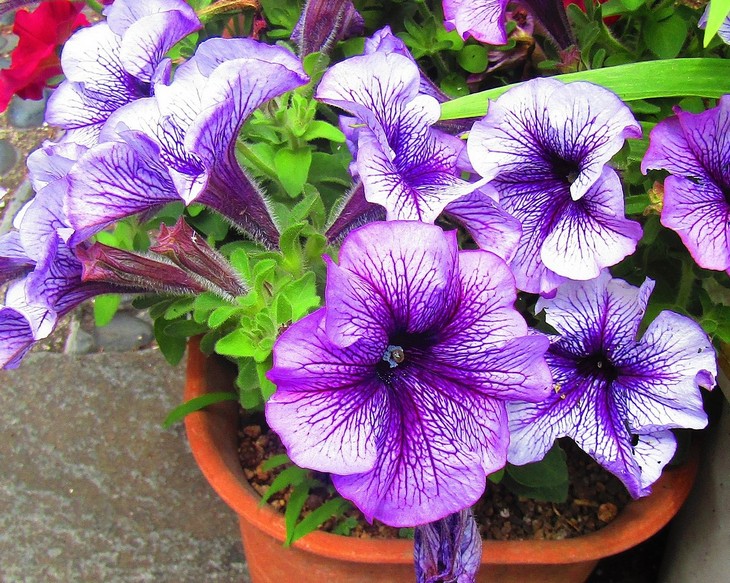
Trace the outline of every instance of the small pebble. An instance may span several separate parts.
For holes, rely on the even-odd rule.
[[[611,503],[604,503],[599,506],[597,516],[601,522],[608,523],[614,520],[618,514],[618,510],[615,504]]]
[[[19,156],[16,150],[9,140],[5,139],[0,139],[0,176],[7,174],[16,164],[19,158]]]
[[[44,98],[39,100],[25,100],[15,96],[11,101],[7,110],[8,122],[17,129],[25,129],[41,127],[44,121],[46,98],[49,94],[47,91]]]

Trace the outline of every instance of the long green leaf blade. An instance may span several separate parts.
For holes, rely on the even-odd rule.
[[[707,23],[703,40],[704,47],[707,47],[712,39],[718,32],[723,22],[730,13],[730,0],[712,0],[709,10]]]
[[[723,59],[693,58],[642,62],[560,75],[550,77],[564,82],[587,81],[601,85],[613,91],[624,101],[632,101],[663,97],[694,96],[708,98],[717,98],[730,92],[730,61]],[[485,91],[462,97],[442,104],[442,120],[485,116],[489,99],[494,99],[518,84],[514,84]]]
[[[163,423],[163,427],[167,429],[177,422],[182,420],[187,414],[200,410],[209,405],[229,400],[238,401],[238,394],[230,392],[212,392],[189,400],[174,408],[167,416]]]

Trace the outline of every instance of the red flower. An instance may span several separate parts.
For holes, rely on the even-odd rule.
[[[67,0],[53,0],[41,3],[32,13],[22,9],[16,13],[13,31],[19,38],[18,44],[12,54],[11,68],[0,71],[0,112],[4,111],[13,95],[16,94],[25,99],[40,99],[49,79],[62,73],[59,54],[57,48],[64,43],[75,29],[89,24],[86,18],[81,12],[85,2],[71,2]]]

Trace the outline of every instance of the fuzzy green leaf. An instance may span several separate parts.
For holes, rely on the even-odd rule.
[[[215,345],[215,350],[219,355],[238,357],[252,357],[256,351],[256,343],[249,333],[241,329],[237,329],[220,339]]]
[[[98,296],[94,299],[93,306],[95,325],[98,327],[102,327],[108,325],[111,321],[116,313],[121,299],[119,294],[106,294]]]
[[[301,194],[308,177],[312,159],[312,150],[309,147],[296,149],[285,148],[278,151],[275,156],[274,162],[278,178],[288,195],[293,198]]]

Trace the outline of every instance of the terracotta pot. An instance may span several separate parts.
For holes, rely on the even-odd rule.
[[[259,507],[259,497],[245,479],[237,454],[237,406],[229,401],[186,416],[186,429],[194,456],[203,473],[219,496],[239,515],[242,538],[253,583],[309,583],[336,582],[359,583],[394,583],[414,581],[412,540],[365,540],[318,532],[307,535],[288,548],[283,547],[285,528],[283,517],[268,506]],[[698,458],[696,451],[689,463],[666,471],[655,485],[652,496],[631,502],[612,523],[597,532],[577,538],[555,541],[485,541],[478,581],[494,583],[568,583],[585,581],[600,559],[633,547],[659,531],[677,512],[690,491],[697,470]],[[199,351],[197,342],[191,341],[189,346],[185,400],[213,391],[225,390],[231,386],[232,376],[214,359],[208,359]]]

